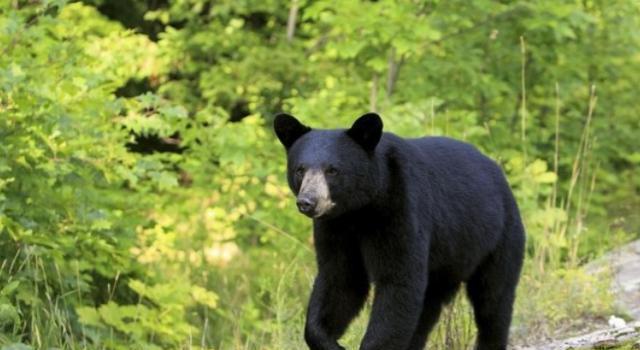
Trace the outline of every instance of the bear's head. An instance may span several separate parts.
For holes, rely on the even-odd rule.
[[[298,121],[295,117],[285,114],[280,114],[275,117],[274,124],[275,133],[287,151],[287,175],[289,186],[296,197],[298,209],[304,214],[313,218],[323,218],[334,217],[363,207],[372,201],[380,189],[380,171],[376,155],[376,148],[381,138],[383,125],[380,117],[374,113],[368,113],[357,119],[349,129],[326,130],[314,130]]]

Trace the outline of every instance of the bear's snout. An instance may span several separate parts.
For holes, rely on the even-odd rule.
[[[329,188],[323,171],[319,169],[310,169],[305,172],[297,199],[296,203],[300,212],[312,218],[317,218],[328,213],[335,205],[331,198]]]
[[[304,196],[303,197],[299,197],[296,202],[298,208],[300,212],[308,216],[313,216],[317,203],[315,199]]]

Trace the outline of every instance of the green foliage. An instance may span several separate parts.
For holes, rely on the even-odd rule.
[[[89,0],[82,2],[1,0],[0,5],[0,277],[0,347],[8,349],[55,348],[71,349],[186,348],[233,349],[301,349],[305,302],[315,272],[310,223],[295,211],[284,177],[284,153],[269,128],[273,113],[285,109],[317,127],[344,127],[369,108],[383,113],[386,129],[405,136],[445,135],[468,140],[496,158],[506,171],[525,218],[528,234],[528,255],[515,318],[515,339],[530,339],[550,334],[557,325],[581,317],[597,317],[613,311],[606,279],[587,275],[580,265],[638,232],[638,154],[636,136],[640,121],[635,106],[638,93],[635,77],[640,69],[640,7],[635,1],[425,1],[323,1]],[[474,332],[468,305],[461,301],[450,308],[433,337],[433,348],[462,348],[472,343]],[[366,315],[361,315],[342,341],[349,348],[356,348],[366,326]],[[143,152],[134,152],[143,142],[152,142]],[[294,32],[286,30],[295,12]]]

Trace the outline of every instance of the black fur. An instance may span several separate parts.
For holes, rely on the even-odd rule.
[[[278,137],[281,142],[287,149],[301,136],[311,130],[310,128],[301,124],[298,120],[291,116],[287,114],[280,114],[275,117],[274,122],[274,129]]]
[[[381,133],[382,122],[376,114],[368,114],[359,119],[350,130],[312,130],[288,116],[275,123],[276,132],[287,149],[289,185],[297,196],[301,180],[295,169],[337,169],[337,174],[326,176],[334,206],[328,214],[314,220],[314,238],[318,270],[308,308],[304,337],[311,350],[344,350],[337,341],[363,306],[371,285],[375,285],[375,294],[369,323],[360,350],[416,350],[424,348],[429,333],[438,319],[442,306],[451,300],[464,281],[473,308],[478,329],[477,349],[506,349],[515,293],[523,259],[525,236],[517,205],[500,167],[469,144],[442,137],[404,139],[390,133]]]
[[[368,113],[357,119],[349,130],[347,130],[347,134],[359,144],[367,151],[373,151],[381,138],[383,125],[379,116],[374,113]]]

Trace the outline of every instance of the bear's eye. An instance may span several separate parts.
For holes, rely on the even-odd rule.
[[[301,166],[299,167],[295,170],[295,175],[299,177],[302,177],[304,174],[304,169],[305,171],[304,167]]]
[[[325,174],[329,176],[334,176],[338,174],[338,170],[337,169],[333,167],[330,167],[325,170]]]

